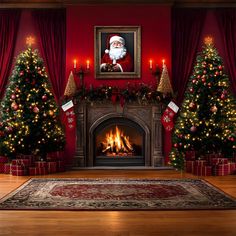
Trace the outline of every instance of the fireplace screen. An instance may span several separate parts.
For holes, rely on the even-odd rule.
[[[131,121],[125,119],[125,120],[121,119],[116,121],[109,122],[105,122],[95,133],[95,165],[113,165],[117,166],[122,165],[144,165],[144,133],[142,129],[138,125]]]

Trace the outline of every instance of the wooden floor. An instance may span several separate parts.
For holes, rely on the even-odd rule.
[[[111,236],[136,236],[151,235],[160,236],[165,235],[170,236],[174,235],[182,236],[184,235],[193,236],[197,235],[202,236],[206,235],[223,236],[236,235],[236,210],[229,210],[211,211],[207,210],[197,211],[6,211],[0,210],[0,235],[9,235],[13,236],[18,235],[30,236],[39,235],[51,235],[55,236],[64,235],[79,235],[88,236],[92,235]],[[44,176],[42,178],[63,177],[116,178],[120,177],[125,178],[197,178],[189,174],[183,174],[170,170],[79,170]],[[221,177],[206,177],[205,179],[229,194],[236,198],[236,175],[233,175]],[[30,178],[21,176],[17,177],[9,175],[0,174],[0,198],[13,190]]]

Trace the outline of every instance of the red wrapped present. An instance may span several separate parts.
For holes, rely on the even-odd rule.
[[[29,175],[38,175],[39,173],[38,168],[36,167],[29,167]]]
[[[21,165],[27,167],[29,167],[31,165],[31,161],[28,159],[14,159],[13,161],[12,159],[12,164],[15,165]]]
[[[227,164],[229,165],[229,174],[235,174],[236,172],[236,163],[232,162]]]
[[[195,151],[186,151],[185,156],[185,160],[195,160]]]
[[[8,162],[8,158],[4,156],[0,156],[0,163],[7,163]]]
[[[36,163],[35,161],[35,166],[38,168],[47,168],[47,162],[45,161],[37,161]]]
[[[213,166],[213,175],[218,176],[224,176],[229,174],[229,165],[227,164],[220,164]]]
[[[21,165],[15,165],[11,164],[10,169],[11,171],[20,170],[26,170],[29,168]]]
[[[57,162],[54,162],[50,161],[52,162],[47,162],[48,169],[48,173],[53,173],[57,172]]]
[[[195,164],[195,161],[186,161],[186,172],[189,173],[193,173]]]
[[[194,174],[200,176],[211,176],[212,174],[212,166],[195,166],[194,169]]]
[[[4,166],[4,173],[6,174],[10,174],[11,166],[11,164],[9,163],[5,163]]]
[[[52,152],[47,154],[47,160],[50,161],[63,160],[63,156],[64,156],[62,151],[58,151],[56,152]]]
[[[195,162],[195,166],[206,166],[207,162],[206,160],[196,160]]]
[[[224,164],[228,164],[228,159],[226,158],[213,158],[211,159],[209,164],[214,166],[215,165]]]
[[[4,173],[4,164],[6,163],[0,163],[0,173]]]
[[[58,172],[62,172],[65,171],[65,162],[63,161],[57,161],[57,170]]]
[[[39,175],[44,175],[48,174],[47,167],[40,167],[38,168],[37,169]]]
[[[24,170],[18,169],[20,170],[12,170],[11,172],[13,176],[23,176],[28,175],[28,169],[22,169]]]

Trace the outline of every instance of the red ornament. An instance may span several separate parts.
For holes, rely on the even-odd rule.
[[[206,81],[205,76],[203,79],[202,77],[202,82],[204,83]]]
[[[197,127],[196,126],[192,126],[190,129],[191,132],[196,132],[197,131]]]
[[[209,81],[208,86],[210,89],[212,85]]]
[[[212,106],[210,110],[212,111],[210,112],[214,112],[212,113],[217,112],[218,109],[215,104],[214,106]]]
[[[199,75],[197,76],[198,80],[201,76]]]
[[[176,143],[173,145],[176,149],[178,146],[178,144]]]
[[[208,72],[205,70],[202,72],[205,74]]]
[[[189,90],[192,94],[194,91],[194,90],[191,86],[191,88],[189,88]]]
[[[226,99],[226,96],[223,92],[220,97],[223,101],[224,100]]]
[[[12,100],[16,99],[16,95],[14,94],[12,94],[11,97]]]
[[[218,67],[219,70],[222,70],[223,67],[220,65]]]
[[[34,113],[38,113],[39,111],[39,109],[36,105],[33,109],[33,110]]]
[[[47,95],[44,95],[43,94],[42,99],[44,102],[47,101],[48,97],[47,99]]]
[[[196,105],[194,102],[190,102],[189,107],[191,110],[195,110],[197,106]]]
[[[24,71],[20,71],[20,76],[23,76],[24,75]]]
[[[0,137],[3,137],[4,136],[4,132],[2,131],[0,131]]]
[[[14,102],[11,104],[11,108],[15,111],[18,109],[18,106],[16,102]]]
[[[216,70],[215,75],[219,75],[219,72],[217,71]]]
[[[192,83],[195,84],[196,83],[196,79],[193,79]]]

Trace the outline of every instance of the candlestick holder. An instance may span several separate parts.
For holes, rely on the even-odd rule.
[[[83,87],[84,87],[84,79],[85,75],[89,73],[90,71],[90,69],[88,67],[84,68],[85,67],[81,66],[78,68],[80,69],[74,68],[74,74],[79,77],[80,81],[80,86]]]
[[[160,67],[156,64],[155,68],[151,67],[150,70],[152,74],[152,75],[156,77],[157,85],[157,87],[160,81],[161,72],[162,72]]]

